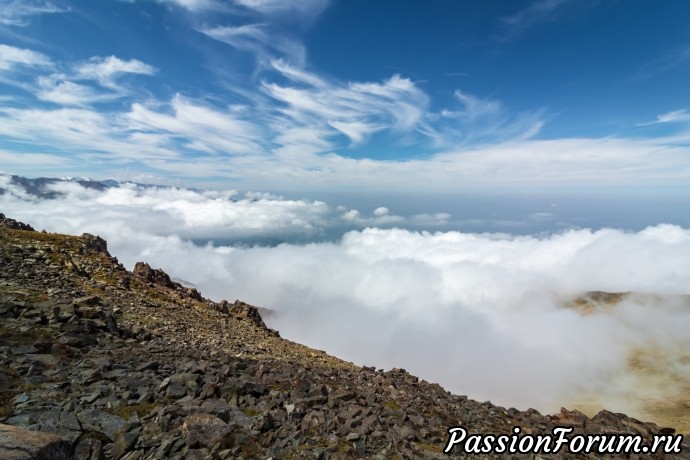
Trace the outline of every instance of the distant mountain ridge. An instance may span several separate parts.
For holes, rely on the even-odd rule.
[[[44,199],[54,199],[64,195],[57,191],[49,189],[51,185],[62,183],[75,183],[85,188],[101,191],[126,185],[132,185],[141,188],[175,188],[171,186],[141,183],[130,181],[118,181],[114,179],[97,180],[85,177],[47,177],[29,178],[21,176],[0,173],[0,176],[9,177],[9,183],[14,186],[21,187],[27,194]],[[0,196],[8,191],[0,185]],[[198,189],[192,188],[185,188],[191,190],[198,191]]]

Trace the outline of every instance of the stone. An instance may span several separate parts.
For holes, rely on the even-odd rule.
[[[191,448],[200,447],[211,447],[222,443],[232,430],[230,426],[217,417],[211,414],[201,413],[196,413],[186,417],[182,426],[182,435],[187,446]]]
[[[103,448],[101,440],[92,438],[82,438],[76,446],[74,456],[75,460],[104,460]]]
[[[71,460],[74,453],[70,442],[55,434],[36,431],[25,430],[11,425],[0,424],[0,459],[15,460],[39,460],[43,459],[60,460]]]
[[[360,439],[360,434],[356,432],[350,432],[346,437],[346,441],[356,441]]]
[[[230,418],[230,414],[233,409],[230,405],[219,399],[207,399],[201,404],[200,408],[202,412],[205,412],[216,416],[225,422],[229,422]]]
[[[171,383],[167,386],[166,393],[166,397],[172,399],[179,399],[186,395],[186,387],[179,383]]]
[[[86,296],[74,299],[72,303],[75,307],[79,308],[86,307],[92,307],[99,304],[101,300],[98,296],[90,295],[91,296]]]
[[[77,417],[84,431],[90,431],[98,433],[108,438],[111,442],[115,440],[118,433],[123,427],[126,422],[123,418],[104,411],[94,409],[90,409],[79,413]]]
[[[139,430],[135,430],[133,431],[119,434],[112,446],[111,453],[113,460],[119,460],[128,452],[134,447],[139,436]]]
[[[56,434],[69,441],[74,442],[80,437],[82,429],[75,415],[71,413],[61,412],[54,410],[48,411],[36,411],[11,417],[6,420],[6,423],[23,428],[28,430],[46,432]]]

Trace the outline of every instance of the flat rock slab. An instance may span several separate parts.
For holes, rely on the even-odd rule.
[[[73,458],[73,451],[71,445],[68,441],[57,435],[43,432],[26,430],[10,425],[0,424],[0,460],[68,460]]]
[[[182,432],[186,445],[191,448],[200,447],[211,447],[220,442],[233,430],[230,426],[214,415],[205,413],[196,413],[186,417],[182,426]]]
[[[115,440],[119,431],[123,428],[126,423],[126,421],[120,417],[100,410],[87,410],[78,414],[78,419],[81,424],[83,431],[92,431],[106,436],[111,442]]]
[[[7,424],[16,426],[26,430],[45,432],[56,434],[71,442],[77,441],[81,434],[81,428],[76,416],[70,413],[65,413],[54,411],[40,411],[31,413],[14,416],[6,420]]]

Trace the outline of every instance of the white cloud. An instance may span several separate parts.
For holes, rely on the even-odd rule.
[[[661,390],[628,369],[630,355],[648,346],[670,366],[690,353],[690,303],[683,297],[690,283],[690,230],[662,224],[636,233],[613,230],[572,230],[540,237],[370,228],[348,233],[334,243],[282,244],[274,247],[194,246],[187,238],[215,239],[235,235],[275,235],[302,234],[311,239],[346,212],[315,201],[291,200],[255,193],[246,198],[232,192],[203,192],[175,189],[140,189],[131,185],[102,192],[88,191],[72,183],[58,186],[68,197],[47,201],[28,200],[19,193],[0,195],[2,212],[38,227],[74,233],[91,232],[108,238],[110,251],[131,268],[136,260],[144,260],[198,286],[207,297],[243,300],[281,312],[274,321],[284,337],[300,341],[361,364],[405,368],[428,380],[438,381],[451,390],[507,406],[533,407],[550,412],[594,396],[613,410],[637,412],[639,400],[658,398]],[[634,296],[615,308],[584,316],[564,304],[589,290],[664,294],[668,296]],[[390,210],[376,207],[370,219],[392,216]],[[681,384],[690,378],[686,369],[678,369]],[[349,214],[360,219],[362,214],[353,209]],[[671,389],[680,382],[664,382]]]
[[[235,3],[249,9],[265,14],[279,14],[291,11],[307,16],[314,17],[321,13],[329,5],[329,0],[295,0],[287,2],[282,0],[235,0]]]
[[[459,101],[465,106],[465,110],[459,114],[460,116],[472,119],[481,117],[494,115],[500,112],[502,108],[500,101],[488,100],[482,100],[470,94],[457,90],[456,90],[454,94]]]
[[[178,94],[172,100],[169,105],[172,113],[162,112],[138,103],[133,104],[132,109],[123,118],[129,129],[136,132],[166,134],[171,137],[161,137],[168,145],[176,138],[186,138],[186,147],[199,151],[210,153],[239,154],[260,153],[262,150],[259,144],[261,138],[260,129],[255,125],[248,121],[243,113],[247,109],[242,106],[232,106],[223,111],[199,104]]]
[[[257,42],[264,44],[269,41],[268,36],[264,30],[265,24],[248,24],[239,26],[220,26],[201,30],[203,33],[216,40],[224,42],[240,49],[245,49],[253,51],[257,50]]]
[[[214,39],[229,45],[237,49],[254,54],[259,68],[263,70],[271,67],[271,61],[275,59],[276,55],[282,56],[301,66],[306,64],[306,49],[301,42],[287,35],[278,33],[266,23],[255,23],[236,26],[232,25],[199,28],[198,31]]]
[[[32,50],[15,47],[3,44],[0,44],[0,71],[5,70],[10,70],[18,66],[47,66],[51,65],[51,60],[45,55]]]
[[[183,8],[196,13],[204,11],[209,10],[221,9],[221,4],[213,0],[156,0],[158,3],[166,5],[176,5]]]
[[[319,137],[325,135],[324,142],[328,142],[334,135],[345,134],[354,145],[362,144],[372,133],[386,129],[395,132],[404,132],[414,130],[428,108],[428,97],[408,79],[396,75],[381,83],[347,83],[328,82],[318,76],[296,68],[281,60],[274,60],[273,69],[296,84],[289,86],[265,81],[262,85],[264,92],[284,107],[277,109],[282,116],[282,124],[277,126],[280,131],[291,131],[296,128],[312,130]]]
[[[372,217],[364,217],[357,209],[351,209],[342,213],[341,217],[344,221],[361,226],[378,226],[400,224],[402,224],[407,220],[401,216],[391,214],[388,208],[384,207],[379,207],[373,210]]]
[[[543,115],[541,111],[514,114],[510,114],[498,100],[484,99],[456,89],[455,96],[460,105],[459,109],[444,109],[437,113],[430,112],[426,116],[421,131],[433,140],[437,147],[446,148],[453,146],[483,143],[494,143],[510,140],[527,139],[537,136],[544,124]]]
[[[15,152],[4,150],[0,150],[0,164],[6,166],[19,167],[28,170],[38,165],[42,168],[74,167],[74,162],[66,158],[51,154],[31,152]],[[5,172],[9,172],[0,170],[0,173]]]
[[[35,96],[42,100],[52,102],[60,105],[77,106],[85,106],[95,102],[100,102],[109,101],[118,97],[114,94],[107,94],[96,91],[94,88],[73,82],[63,75],[39,76],[37,80],[39,88]]]
[[[126,74],[152,75],[157,72],[154,67],[134,59],[125,61],[113,56],[105,58],[93,57],[85,63],[70,66],[56,64],[47,56],[36,51],[0,44],[0,71],[15,71],[21,68],[27,73],[34,72],[35,77],[28,81],[24,78],[14,77],[5,81],[34,94],[38,99],[66,106],[86,106],[96,102],[110,101],[129,95],[129,89],[117,82],[118,78]],[[102,87],[95,87],[84,84],[84,80],[97,81]],[[54,72],[46,75],[37,73],[49,67]]]
[[[352,145],[354,146],[363,144],[372,134],[383,129],[385,126],[355,121],[348,122],[342,121],[330,121],[329,125],[336,129],[345,135],[350,139]]]
[[[87,62],[76,67],[76,75],[80,78],[95,80],[105,87],[111,87],[115,86],[115,79],[123,74],[154,75],[157,71],[154,67],[150,65],[135,59],[127,60],[122,60],[114,56],[107,57],[93,57]]]
[[[328,6],[330,0],[293,0],[288,2],[280,0],[234,0],[230,2],[218,0],[155,0],[159,3],[165,5],[176,5],[196,14],[200,14],[212,10],[231,10],[230,6],[232,5],[257,13],[268,15],[291,13],[310,18],[316,17],[321,12]]]
[[[657,116],[657,119],[651,122],[639,123],[638,126],[646,126],[660,124],[671,123],[686,122],[690,122],[690,112],[686,109],[681,109],[669,112]]]
[[[67,9],[61,8],[49,2],[28,0],[0,0],[0,24],[15,26],[26,26],[30,18],[34,16],[43,14],[60,13],[68,11]]]
[[[73,159],[87,160],[89,157],[100,163],[106,161],[115,164],[135,159],[145,159],[149,161],[164,158],[170,160],[179,158],[180,154],[160,145],[148,145],[130,137],[131,133],[116,117],[87,108],[64,108],[52,110],[32,109],[0,108],[0,134],[7,138],[22,142],[29,142],[33,145],[44,146],[65,152]]]

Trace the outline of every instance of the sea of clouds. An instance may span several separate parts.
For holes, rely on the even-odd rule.
[[[383,368],[402,367],[426,380],[438,382],[453,392],[507,406],[551,412],[577,401],[601,402],[611,409],[635,413],[635,401],[666,396],[676,388],[652,386],[629,371],[628,361],[636,349],[655,349],[677,377],[690,380],[690,334],[690,305],[684,296],[690,289],[690,229],[660,223],[640,231],[575,229],[535,235],[438,231],[451,217],[445,213],[399,216],[381,206],[369,214],[312,200],[292,200],[269,194],[140,187],[128,184],[98,192],[67,181],[50,186],[64,195],[50,200],[33,197],[9,183],[9,176],[0,176],[0,212],[40,229],[71,234],[94,233],[107,239],[110,252],[130,269],[141,259],[197,286],[207,298],[239,300],[278,311],[268,322],[285,336],[359,364]],[[586,292],[593,291],[652,293],[663,296],[632,296],[615,308],[586,316],[566,305]]]

